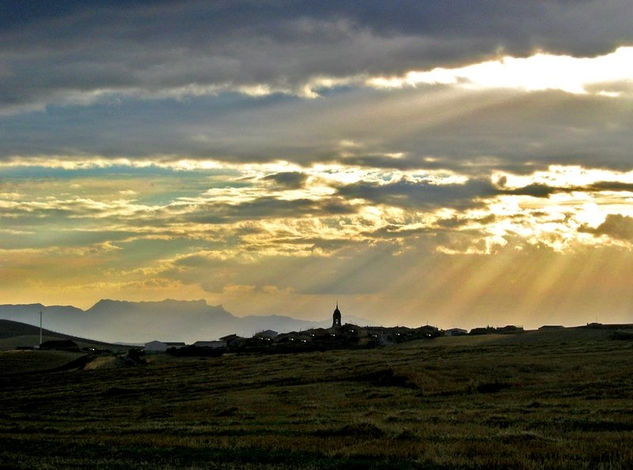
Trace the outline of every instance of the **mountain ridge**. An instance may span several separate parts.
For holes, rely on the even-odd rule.
[[[310,321],[277,314],[238,317],[229,312],[221,305],[211,306],[204,300],[184,300],[166,299],[159,301],[142,301],[138,302],[122,300],[102,299],[86,310],[72,306],[44,305],[40,303],[26,304],[8,304],[0,305],[0,318],[39,326],[39,312],[42,308],[44,327],[82,337],[88,337],[107,342],[146,342],[160,337],[176,341],[191,342],[214,339],[233,333],[243,336],[250,336],[261,330],[270,329],[280,332],[294,331],[318,327],[328,327],[332,321],[325,314],[322,320]],[[349,321],[363,324],[364,320],[354,317],[346,317]]]

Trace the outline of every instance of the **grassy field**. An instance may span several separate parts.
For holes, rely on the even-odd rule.
[[[371,350],[256,356],[225,356],[218,358],[176,358],[165,355],[150,356],[146,366],[120,367],[101,357],[90,369],[38,372],[37,355],[49,365],[61,361],[42,351],[0,352],[0,468],[108,468],[235,468],[258,469],[315,468],[440,469],[633,469],[633,341],[612,340],[608,330],[570,330],[528,333],[521,335],[442,338]],[[28,366],[19,371],[20,353]]]

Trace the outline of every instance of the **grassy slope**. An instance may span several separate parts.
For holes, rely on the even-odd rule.
[[[0,319],[0,350],[12,349],[17,347],[26,346],[31,346],[39,344],[39,327],[9,320],[4,320]],[[91,347],[100,349],[121,350],[127,350],[126,346],[114,345],[89,339],[81,338],[52,331],[43,328],[43,341],[68,339],[74,341],[81,347]]]
[[[366,351],[336,351],[293,355],[243,356],[198,359],[155,356],[149,366],[4,377],[0,368],[0,468],[298,468],[414,468],[623,469],[633,467],[633,371],[631,342],[610,340],[604,331],[569,330],[513,336],[446,338]]]

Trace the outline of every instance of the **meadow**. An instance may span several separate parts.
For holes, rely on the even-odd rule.
[[[63,468],[121,469],[128,468],[210,468],[282,469],[297,468],[454,469],[633,469],[633,341],[613,339],[611,331],[580,328],[509,335],[435,338],[369,350],[343,350],[295,354],[227,355],[216,358],[179,358],[166,355],[147,356],[147,365],[129,366],[103,355],[83,367],[66,370],[59,364],[77,360],[81,354],[34,351],[0,351],[0,468],[44,469]]]

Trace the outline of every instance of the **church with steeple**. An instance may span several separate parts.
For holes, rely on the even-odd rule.
[[[341,313],[338,306],[338,302],[337,301],[336,306],[336,307],[333,313],[333,319],[332,328],[341,327]]]

